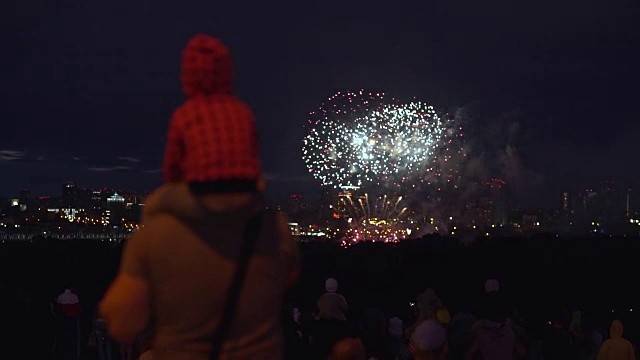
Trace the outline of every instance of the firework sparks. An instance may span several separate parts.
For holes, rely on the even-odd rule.
[[[400,240],[411,234],[413,230],[414,222],[406,217],[407,208],[402,206],[402,197],[393,198],[386,195],[374,199],[372,204],[369,194],[357,197],[350,193],[346,193],[341,198],[341,202],[340,207],[344,216],[348,218],[349,228],[347,235],[348,239],[352,242],[356,242],[366,240],[372,241],[393,242]]]
[[[450,137],[456,133],[447,127],[448,122],[442,120],[433,107],[421,102],[401,103],[394,99],[386,99],[383,94],[366,93],[361,91],[357,93],[339,93],[329,98],[317,112],[310,114],[309,131],[304,139],[303,156],[309,170],[322,184],[336,187],[400,184],[404,186],[414,181],[424,181],[427,173],[434,172],[435,176],[439,176],[438,167],[440,148],[446,148],[451,142]],[[441,160],[447,161],[447,156]]]
[[[343,217],[351,219],[349,238],[356,241],[367,240],[384,241],[404,238],[412,232],[405,226],[406,220],[398,221],[409,212],[415,217],[429,218],[431,211],[427,203],[447,201],[451,193],[457,193],[461,178],[461,166],[466,160],[462,128],[456,118],[439,114],[432,106],[416,100],[403,102],[380,93],[360,92],[341,92],[330,97],[314,112],[308,116],[307,134],[303,140],[303,158],[311,174],[325,186],[341,189],[354,188],[362,189],[365,195],[356,198],[350,197],[342,199]],[[404,195],[407,201],[402,201],[402,197],[373,197],[373,203],[369,199],[369,193]],[[405,202],[408,209],[400,206]]]

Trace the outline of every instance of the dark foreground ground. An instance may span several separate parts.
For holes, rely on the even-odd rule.
[[[408,303],[427,287],[433,287],[453,314],[462,310],[474,310],[485,280],[491,277],[499,279],[505,293],[524,320],[530,333],[542,333],[548,322],[555,319],[567,320],[571,310],[581,309],[588,321],[605,330],[612,319],[619,317],[625,321],[625,335],[635,342],[640,341],[640,322],[633,305],[640,300],[636,285],[640,276],[636,270],[640,244],[640,239],[603,237],[566,239],[551,237],[489,239],[464,246],[454,239],[432,236],[395,245],[385,244],[362,244],[345,249],[333,244],[300,243],[304,264],[301,279],[287,297],[287,302],[308,312],[313,311],[314,303],[324,290],[324,280],[328,277],[339,279],[341,291],[353,306],[354,316],[363,308],[371,306],[379,308],[389,316],[404,316],[410,311]],[[0,244],[0,294],[2,298],[2,333],[7,346],[0,347],[0,351],[18,349],[24,358],[46,358],[53,343],[56,323],[50,312],[50,301],[67,285],[75,286],[83,306],[82,335],[86,345],[95,306],[118,268],[121,243],[78,241],[44,241]],[[86,351],[87,358],[93,357],[92,351]]]

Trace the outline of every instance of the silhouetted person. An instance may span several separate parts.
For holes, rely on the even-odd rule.
[[[440,299],[432,288],[429,288],[416,298],[416,305],[419,311],[418,316],[419,322],[429,319],[438,321],[440,323],[444,326],[448,326],[450,323],[450,315]]]
[[[348,308],[347,302],[344,296],[338,293],[338,284],[337,280],[333,278],[328,278],[325,283],[325,288],[326,292],[321,296],[317,302],[319,312],[318,315],[318,319],[324,320],[341,321],[347,321],[345,314]]]
[[[303,358],[304,342],[300,321],[300,314],[299,309],[288,306],[285,306],[282,316],[282,325],[285,344],[285,360],[295,360]]]
[[[389,319],[388,336],[388,342],[389,350],[392,356],[396,356],[400,350],[404,342],[404,323],[399,317],[395,316]]]
[[[267,210],[262,194],[264,187],[255,121],[251,109],[231,93],[232,66],[230,52],[220,41],[206,35],[197,35],[188,42],[183,54],[182,77],[183,88],[188,98],[175,112],[170,123],[164,163],[165,184],[147,199],[142,220],[144,226],[128,240],[123,253],[119,273],[102,303],[101,310],[112,336],[122,342],[133,341],[150,321],[154,326],[153,359],[210,359],[214,336],[217,332],[237,266],[243,240],[250,224],[256,219],[261,219],[245,277],[228,334],[222,346],[220,357],[238,359],[281,359],[283,355],[283,339],[280,325],[283,294],[296,278],[298,269],[296,244],[291,236],[287,220],[283,215]]]
[[[94,335],[96,342],[96,347],[98,355],[99,360],[112,360],[112,344],[108,334],[106,323],[99,315],[95,316],[93,328]]]
[[[365,347],[367,358],[386,359],[390,356],[389,344],[388,335],[387,337],[388,329],[387,320],[385,314],[377,308],[370,307],[365,309],[361,321],[361,337]]]
[[[445,327],[449,325],[451,321],[450,313],[448,311],[443,305],[443,303],[432,288],[428,288],[416,298],[417,320],[407,330],[407,334],[412,334],[416,326],[426,320],[433,320],[438,322]]]
[[[333,278],[328,278],[325,283],[325,288],[326,292],[321,296],[317,302],[318,311],[315,329],[314,346],[321,358],[325,358],[329,353],[336,340],[344,337],[348,330],[347,319],[345,313],[348,307],[347,302],[344,296],[338,293],[338,284],[337,280]]]
[[[435,320],[426,320],[419,323],[411,335],[409,343],[403,347],[396,357],[396,360],[443,360],[447,358],[448,354],[447,334],[443,326]]]
[[[80,356],[80,306],[79,298],[71,288],[66,288],[61,294],[56,297],[55,302],[56,311],[60,322],[60,330],[56,345],[56,354],[62,359],[78,359]]]
[[[512,322],[507,315],[509,312],[501,292],[499,282],[494,279],[488,279],[485,284],[485,297],[480,310],[480,316],[473,326],[473,334],[472,343],[466,357],[469,360],[475,359],[488,360],[512,360],[516,350],[522,357],[525,352],[524,346],[517,342],[514,326]]]
[[[624,328],[622,322],[619,320],[615,320],[611,323],[610,330],[610,338],[603,342],[597,356],[597,360],[636,360],[635,355],[634,348],[630,341],[622,337]]]
[[[465,358],[465,355],[472,343],[473,335],[473,326],[477,320],[476,316],[469,312],[461,311],[452,318],[450,329],[449,327],[450,335],[449,351],[451,359],[456,360],[461,360]]]

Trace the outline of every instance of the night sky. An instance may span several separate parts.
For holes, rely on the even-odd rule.
[[[466,105],[477,110],[474,127],[483,128],[505,114],[517,113],[518,133],[516,148],[528,174],[538,179],[530,195],[537,198],[552,198],[557,191],[577,188],[608,178],[634,186],[640,173],[635,159],[640,149],[640,130],[637,107],[640,56],[639,15],[638,1],[603,0],[535,1],[523,6],[518,2],[443,1],[434,6],[431,1],[379,1],[309,4],[302,2],[287,4],[253,2],[183,1],[53,1],[15,0],[1,12],[0,103],[0,194],[10,196],[27,187],[37,194],[59,195],[62,182],[73,179],[81,186],[150,190],[161,182],[160,168],[166,128],[172,110],[184,100],[179,83],[180,53],[188,38],[202,31],[221,38],[233,51],[236,67],[235,89],[257,114],[264,165],[273,198],[292,192],[310,192],[319,189],[300,158],[306,115],[336,91],[364,88],[403,97],[415,96],[445,111]]]

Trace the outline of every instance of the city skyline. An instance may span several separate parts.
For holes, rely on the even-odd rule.
[[[570,208],[575,207],[577,203],[592,196],[607,194],[620,194],[624,196],[627,208],[631,207],[635,213],[637,198],[632,188],[623,183],[619,183],[609,180],[603,180],[583,187],[569,187],[560,192],[551,194],[547,201],[548,206],[541,206],[537,207],[522,203],[513,197],[513,189],[505,190],[504,194],[510,197],[511,207],[521,209],[528,212],[555,210],[561,210],[565,211]],[[35,192],[27,187],[22,187],[16,192],[3,192],[0,188],[0,200],[9,202],[21,200],[26,197],[31,200],[52,199],[61,200],[65,195],[66,189],[71,187],[87,194],[96,193],[109,194],[109,196],[117,196],[124,193],[128,196],[135,196],[141,199],[152,193],[154,189],[136,189],[129,187],[102,186],[94,187],[70,179],[62,183],[57,184],[55,189],[50,192]],[[339,194],[360,188],[347,186],[340,189],[318,186],[316,191],[304,193],[293,191],[286,192],[282,196],[276,197],[267,195],[267,200],[271,205],[284,206],[292,199],[304,199],[306,200],[320,198],[329,193]],[[497,181],[501,183],[500,188],[507,185],[503,180],[493,178],[478,185],[489,188],[493,188],[492,183]],[[476,192],[467,200],[476,201],[486,196],[485,192]],[[367,192],[365,187],[358,192]],[[0,203],[0,208],[8,204]]]
[[[340,190],[326,191],[319,197],[307,197],[295,194],[266,206],[287,212],[292,235],[342,241],[344,245],[365,241],[393,242],[435,234],[454,236],[463,241],[469,241],[477,237],[512,236],[519,234],[541,234],[552,233],[573,236],[596,235],[637,235],[640,214],[629,190],[621,190],[611,181],[604,181],[597,186],[577,193],[564,192],[556,198],[556,206],[552,209],[522,208],[507,190],[507,184],[498,178],[484,184],[484,190],[476,192],[457,207],[431,208],[420,200],[393,196],[375,196],[358,187]],[[66,182],[60,187],[58,196],[32,196],[29,190],[22,190],[17,197],[0,198],[0,239],[5,240],[24,240],[36,235],[65,239],[79,237],[109,241],[126,238],[142,226],[141,216],[148,194],[108,189],[89,189],[73,182]]]

